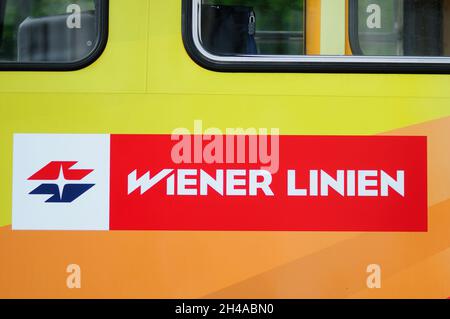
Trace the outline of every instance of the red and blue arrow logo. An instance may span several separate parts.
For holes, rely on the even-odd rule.
[[[74,161],[52,161],[27,179],[34,181],[48,181],[40,185],[29,193],[33,195],[52,195],[44,202],[53,203],[71,203],[82,195],[96,184],[85,184],[75,183],[75,181],[80,181],[83,179],[93,171],[92,169],[75,169],[71,168],[78,162]]]

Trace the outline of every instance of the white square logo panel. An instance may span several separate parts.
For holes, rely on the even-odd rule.
[[[12,229],[17,230],[109,230],[109,180],[110,158],[110,136],[106,134],[91,135],[87,134],[14,134],[13,182],[13,216]]]

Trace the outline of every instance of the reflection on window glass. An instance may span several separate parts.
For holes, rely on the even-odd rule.
[[[394,56],[450,56],[450,0],[357,0],[358,39],[351,39],[354,54]]]
[[[0,0],[0,62],[71,62],[78,61],[88,56],[96,46],[99,40],[99,32],[98,1],[92,0]]]
[[[213,53],[223,55],[229,54],[270,55],[299,55],[304,53],[304,6],[302,0],[203,0],[201,10],[201,40],[204,48]]]

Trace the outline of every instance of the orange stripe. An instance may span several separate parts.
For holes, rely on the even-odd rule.
[[[309,55],[319,55],[320,53],[321,16],[321,0],[307,0],[306,3],[306,54]]]

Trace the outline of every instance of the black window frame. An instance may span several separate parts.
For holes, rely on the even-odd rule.
[[[87,67],[96,61],[101,56],[107,45],[109,32],[109,0],[98,0],[98,5],[99,29],[98,40],[94,49],[90,53],[89,55],[80,60],[71,62],[0,62],[0,71],[76,71]]]
[[[317,56],[317,62],[292,62],[286,61],[280,58],[280,61],[264,62],[244,61],[225,61],[213,60],[202,53],[194,42],[192,11],[193,13],[193,0],[182,0],[182,38],[185,49],[187,53],[193,61],[203,68],[217,72],[237,72],[256,73],[260,72],[281,73],[386,73],[409,74],[450,74],[450,56],[447,63],[430,62],[429,57],[415,57],[411,59],[407,57],[387,57],[384,59],[378,57],[362,56],[353,55],[353,56],[332,57],[334,60],[345,59],[345,61],[330,61],[329,57],[325,56]],[[349,5],[348,24],[348,28],[349,40],[352,52],[360,52],[359,42],[355,40],[358,30],[358,0],[347,0]],[[408,62],[408,60],[419,60],[424,62]]]

